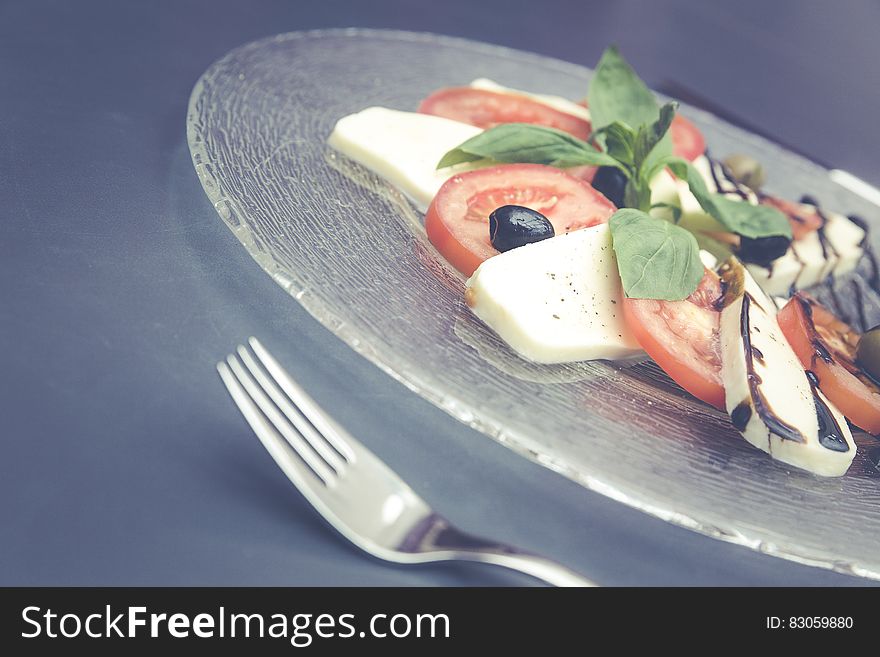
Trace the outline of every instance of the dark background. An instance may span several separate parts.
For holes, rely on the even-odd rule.
[[[612,502],[527,461],[459,424],[367,363],[319,325],[262,272],[217,217],[192,170],[183,128],[191,86],[212,62],[237,45],[278,32],[337,26],[397,28],[469,37],[592,65],[609,42],[616,42],[651,86],[690,90],[812,157],[880,184],[878,114],[880,5],[874,2],[586,2],[407,2],[399,1],[211,2],[28,1],[0,3],[0,345],[3,367],[0,388],[0,584],[214,584],[294,585],[527,584],[525,577],[477,566],[390,567],[365,557],[331,533],[271,462],[227,397],[213,364],[248,334],[258,334],[283,363],[308,376],[303,383],[319,401],[458,525],[564,560],[605,585],[847,584],[860,580],[785,562],[691,533]]]

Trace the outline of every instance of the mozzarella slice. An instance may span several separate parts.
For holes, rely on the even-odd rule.
[[[679,206],[679,194],[677,184],[677,179],[667,170],[663,169],[650,180],[651,198],[651,204],[663,204],[675,206]],[[650,215],[672,221],[675,219],[673,213],[669,208],[661,207],[655,207],[650,210]]]
[[[846,217],[837,213],[824,211],[826,219],[824,234],[828,242],[837,256],[837,261],[834,265],[832,271],[835,276],[841,276],[855,269],[863,253],[863,243],[865,239],[865,231]]]
[[[557,110],[585,120],[590,122],[590,114],[589,109],[570,100],[560,96],[544,94],[537,94],[523,91],[503,86],[487,78],[479,78],[472,81],[469,86],[473,88],[513,95],[523,96],[532,99]]]
[[[641,354],[641,349],[623,320],[621,285],[608,224],[603,224],[561,235],[507,251],[484,261],[467,282],[466,301],[476,315],[522,356],[535,362],[554,363],[598,359],[623,359]]]
[[[796,289],[795,282],[798,278],[802,267],[801,263],[793,250],[790,248],[785,254],[771,263],[771,267],[767,268],[751,263],[745,265],[749,273],[766,294],[773,296],[788,297],[792,289]]]
[[[474,167],[466,164],[439,170],[435,167],[444,154],[482,131],[476,127],[441,117],[419,113],[399,111],[380,107],[371,107],[338,120],[328,142],[332,147],[381,176],[409,197],[420,211],[424,212],[443,183],[451,176]]]
[[[792,243],[787,253],[771,263],[771,267],[767,268],[747,263],[747,268],[766,293],[775,296],[788,296],[792,290],[803,289],[822,282],[830,275],[842,276],[855,269],[863,253],[863,241],[866,234],[861,228],[844,216],[833,212],[822,211],[827,221],[821,231],[815,231]]]
[[[732,298],[721,312],[720,335],[722,354],[722,379],[725,390],[726,408],[734,424],[748,442],[783,462],[823,476],[839,476],[846,472],[856,453],[851,433],[843,416],[813,385],[775,320],[775,305],[736,259],[732,258],[722,266],[722,277]]]

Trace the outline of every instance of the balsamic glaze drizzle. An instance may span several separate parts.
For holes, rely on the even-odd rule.
[[[857,280],[854,277],[851,281],[851,285],[856,301],[855,306],[857,310],[859,323],[856,328],[863,333],[869,328],[865,314],[864,303],[864,297],[862,289]]]
[[[725,195],[732,194],[736,194],[742,199],[747,201],[751,199],[753,192],[736,180],[730,171],[722,162],[707,157],[709,164],[709,169],[717,192]],[[722,184],[722,179],[732,188],[726,189]],[[719,170],[721,177],[719,179]]]
[[[800,431],[785,422],[773,413],[760,387],[762,380],[759,374],[755,370],[749,318],[749,310],[752,303],[757,304],[750,293],[745,293],[743,297],[740,322],[740,329],[743,342],[748,382],[752,403],[756,412],[771,433],[776,435],[783,439],[805,444],[806,440]],[[742,427],[748,422],[748,415]]]
[[[755,358],[763,363],[763,353],[751,343],[751,329],[749,319],[749,310],[752,303],[761,308],[749,293],[744,293],[741,314],[740,329],[746,358],[747,376],[750,394],[755,410],[770,432],[784,439],[802,443],[807,442],[802,433],[774,414],[760,388],[762,381],[754,366]],[[819,379],[811,369],[806,372],[813,396],[818,427],[818,440],[820,445],[832,451],[845,452],[851,449],[845,438],[845,434],[827,404],[818,393]],[[741,402],[733,411],[738,415],[730,414],[735,426],[741,430],[738,423],[745,427],[752,413],[743,411]],[[832,362],[831,355],[821,342],[814,338],[813,343],[814,348],[813,365],[818,357],[827,362]],[[812,309],[802,296],[796,296],[807,312],[812,316]]]
[[[849,445],[844,437],[844,433],[827,404],[819,395],[817,389],[812,380],[810,380],[812,393],[814,398],[817,416],[818,428],[818,438],[820,445],[832,451],[841,452],[846,452],[850,450]]]
[[[869,286],[876,294],[880,295],[880,267],[874,250],[869,238],[869,231],[868,226],[864,219],[856,215],[849,215],[848,219],[864,231],[864,236],[859,245],[862,249],[864,254],[868,257],[871,268],[871,274],[868,279]]]

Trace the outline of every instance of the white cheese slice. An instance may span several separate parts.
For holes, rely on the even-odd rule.
[[[822,211],[827,220],[821,236],[816,230],[793,242],[785,254],[771,263],[771,267],[767,268],[752,264],[745,266],[767,294],[778,296],[788,296],[791,290],[803,289],[822,282],[830,275],[841,276],[855,269],[863,253],[862,241],[866,235],[861,228],[844,216],[834,212]]]
[[[589,109],[570,100],[561,96],[544,94],[537,94],[524,91],[503,86],[487,78],[479,78],[472,81],[469,85],[473,88],[502,93],[527,97],[560,111],[569,114],[590,122],[590,114]]]
[[[813,231],[807,234],[800,239],[792,242],[785,256],[793,254],[802,267],[794,282],[795,289],[803,289],[821,282],[828,273],[828,262],[824,255],[822,243],[817,232]]]
[[[667,170],[663,169],[650,180],[651,198],[652,205],[661,204],[665,204],[675,206],[679,206],[679,194],[677,184],[677,179]],[[655,207],[650,210],[650,215],[657,217],[672,221],[674,218],[673,212],[668,208]]]
[[[722,352],[722,379],[725,391],[726,408],[733,422],[748,442],[783,462],[823,476],[840,476],[847,470],[856,452],[851,433],[842,414],[812,386],[800,362],[785,338],[775,318],[775,304],[764,293],[738,261],[731,259],[724,266],[730,271],[738,270],[744,283],[740,294],[721,311],[720,336]]]
[[[476,127],[441,117],[421,113],[399,111],[380,107],[371,107],[339,119],[328,141],[329,145],[381,176],[409,197],[420,211],[424,212],[443,183],[454,174],[474,167],[461,165],[437,171],[435,167],[444,154],[482,131]]]
[[[865,231],[860,227],[843,215],[833,212],[823,211],[827,220],[824,231],[827,240],[837,255],[837,261],[833,267],[833,274],[838,277],[855,269],[863,253],[863,242],[865,238]]]
[[[641,349],[624,322],[620,280],[608,225],[603,224],[582,229],[510,250],[484,261],[467,282],[466,301],[476,315],[522,356],[535,362],[554,363],[599,359],[620,359],[640,355]]]
[[[718,263],[718,259],[715,255],[704,249],[699,250],[699,256],[702,262],[705,267],[713,270],[717,267]]]
[[[788,297],[801,271],[802,265],[793,251],[790,247],[786,254],[772,262],[770,269],[751,263],[745,265],[750,274],[766,294],[773,296]]]

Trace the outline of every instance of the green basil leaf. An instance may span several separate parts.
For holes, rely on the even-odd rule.
[[[641,206],[640,202],[641,196],[637,181],[630,179],[626,184],[624,189],[623,206],[627,208],[640,208]]]
[[[792,239],[791,225],[783,213],[776,209],[765,205],[752,205],[743,201],[732,200],[720,194],[709,192],[704,180],[698,170],[690,163],[680,158],[670,157],[663,162],[678,178],[687,182],[691,192],[705,211],[732,232],[753,239],[771,236],[782,236]]]
[[[791,240],[793,237],[790,223],[783,213],[775,208],[764,205],[752,205],[743,201],[735,201],[718,194],[712,194],[711,200],[714,205],[714,213],[707,209],[709,213],[732,231],[742,236],[754,239],[771,236],[783,236]]]
[[[653,94],[620,54],[616,47],[612,46],[604,52],[596,68],[588,88],[588,104],[591,115],[591,122],[594,129],[600,129],[616,121],[636,127],[646,124],[651,124],[658,119],[658,108]]]
[[[671,214],[673,223],[678,224],[681,218],[682,212],[681,208],[678,206],[673,204],[661,202],[651,204],[650,209],[659,209],[668,210]],[[699,238],[698,240],[698,246],[699,244]]]
[[[604,136],[606,152],[621,163],[629,166],[633,166],[635,161],[634,156],[634,151],[636,136],[636,132],[628,126],[620,122],[616,121],[608,125],[593,133],[593,137]]]
[[[464,163],[477,161],[484,158],[478,155],[470,153],[459,148],[455,148],[455,149],[448,151],[441,159],[436,168],[440,169],[453,166]]]
[[[608,154],[598,151],[586,142],[560,130],[531,124],[510,123],[496,126],[477,135],[445,154],[437,165],[438,169],[464,162],[474,161],[487,158],[501,163],[532,163],[549,165],[562,168],[581,165],[610,166],[618,166],[618,162]]]
[[[669,222],[654,218],[638,210],[628,208],[616,211],[610,220],[613,246],[625,294],[631,298],[670,300],[683,300],[695,291],[704,274],[704,267],[700,259],[696,240],[690,232]]]
[[[658,119],[649,125],[642,125],[637,133],[634,145],[634,162],[637,167],[642,167],[648,160],[650,155],[654,155],[654,159],[671,155],[671,137],[664,142],[662,141],[668,132],[677,108],[677,103],[671,102],[664,105],[660,110]],[[651,168],[650,162],[646,168]]]

